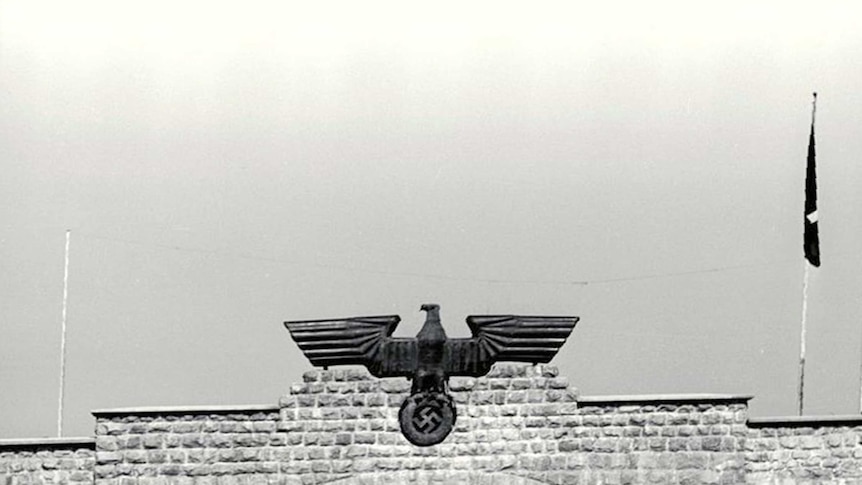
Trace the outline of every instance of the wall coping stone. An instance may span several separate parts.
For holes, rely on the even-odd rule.
[[[577,401],[579,405],[598,406],[617,406],[633,404],[711,404],[746,403],[754,397],[750,395],[721,394],[656,394],[652,395],[617,395],[595,396],[580,396]]]
[[[192,406],[163,406],[135,407],[91,410],[91,414],[97,418],[103,418],[115,416],[130,415],[172,415],[195,414],[222,414],[245,413],[272,412],[277,412],[281,409],[276,405],[214,405]]]
[[[53,438],[38,438],[16,439],[0,439],[0,450],[5,451],[24,450],[47,449],[78,449],[83,448],[95,450],[95,439],[90,437],[55,437]]]
[[[862,426],[862,415],[831,415],[827,416],[785,416],[769,417],[749,418],[747,423],[750,428],[778,428],[785,427],[789,428],[800,427],[828,427],[851,426]]]

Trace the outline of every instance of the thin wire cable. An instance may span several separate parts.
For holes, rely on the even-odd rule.
[[[524,279],[480,278],[428,273],[395,271],[364,268],[343,265],[318,263],[281,258],[231,253],[214,250],[131,240],[84,233],[85,237],[128,244],[146,246],[178,251],[229,257],[240,259],[252,260],[319,268],[357,273],[454,281],[472,282],[490,284],[524,284],[562,286],[582,286],[608,284],[710,273],[714,273],[760,267],[765,267],[788,263],[795,260],[788,259],[765,263],[755,263],[724,266],[694,270],[648,274],[622,277],[585,280],[548,280]]]

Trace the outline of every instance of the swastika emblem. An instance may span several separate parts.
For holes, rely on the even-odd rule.
[[[414,427],[421,432],[428,433],[432,432],[438,428],[442,423],[442,417],[438,408],[428,405],[417,408],[412,419]]]
[[[451,431],[454,426],[456,416],[454,404],[449,396],[442,393],[428,392],[409,396],[403,403],[399,412],[399,420],[402,432],[409,441],[418,446],[430,446],[442,442]]]

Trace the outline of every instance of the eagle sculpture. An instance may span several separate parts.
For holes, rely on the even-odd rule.
[[[496,361],[547,363],[555,356],[573,330],[579,318],[570,316],[528,316],[506,315],[467,316],[467,323],[472,332],[472,338],[448,338],[441,324],[438,304],[423,304],[420,309],[426,312],[426,321],[415,338],[396,338],[391,336],[400,321],[399,315],[359,317],[320,320],[290,321],[284,323],[296,343],[313,365],[326,368],[335,365],[363,365],[376,377],[405,377],[412,380],[411,395],[402,405],[399,415],[402,431],[409,441],[420,446],[427,446],[441,442],[451,430],[456,416],[454,405],[448,393],[448,377],[453,376],[484,376]]]

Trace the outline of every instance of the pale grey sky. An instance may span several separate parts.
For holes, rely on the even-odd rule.
[[[465,315],[486,313],[571,314],[583,319],[555,361],[581,393],[751,392],[753,414],[794,414],[801,309],[803,184],[812,90],[820,92],[817,131],[823,266],[812,274],[809,300],[808,411],[818,414],[857,413],[862,344],[862,194],[862,90],[862,36],[852,2],[811,4],[724,2],[700,8],[685,2],[601,3],[584,8],[561,3],[446,2],[410,7],[400,2],[139,2],[0,2],[0,369],[0,438],[51,436],[56,426],[64,231],[72,229],[68,324],[65,435],[92,435],[90,409],[142,405],[274,403],[309,366],[281,325],[282,320],[398,313],[403,319],[398,334],[416,334],[422,321],[420,303],[439,302],[449,335],[466,335]]]

